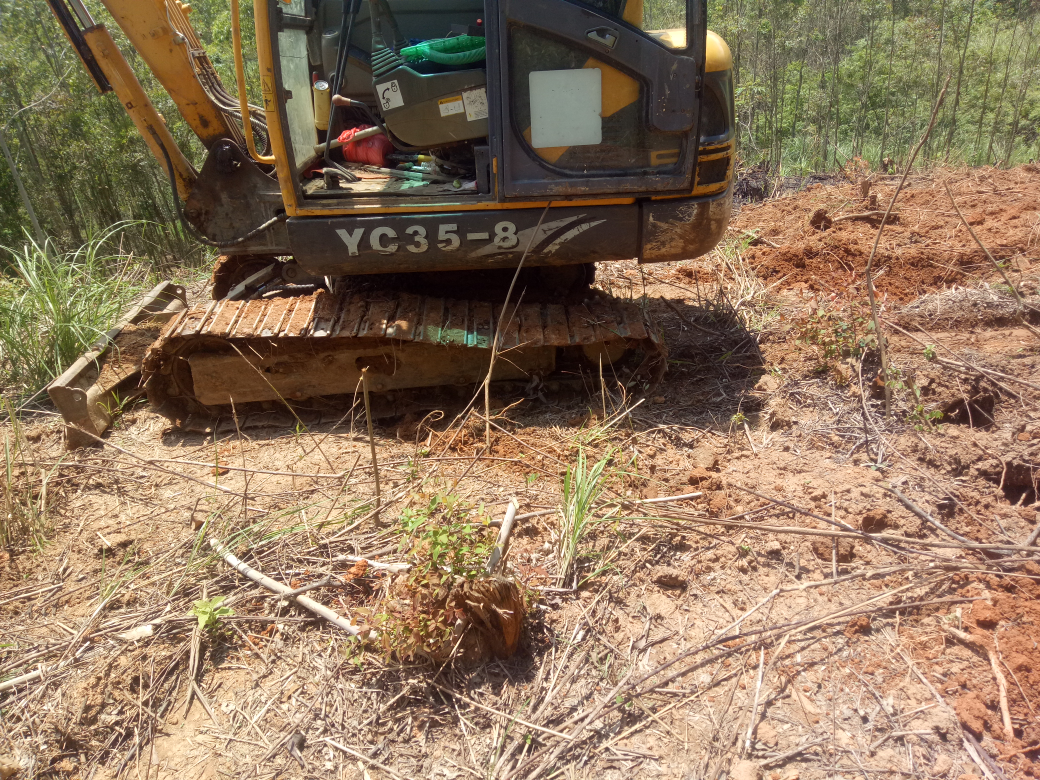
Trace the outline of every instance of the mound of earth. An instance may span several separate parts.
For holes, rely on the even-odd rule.
[[[929,292],[964,283],[969,277],[996,275],[995,269],[966,229],[952,205],[944,185],[949,183],[961,213],[997,260],[1005,263],[1014,276],[1031,272],[1040,261],[1040,165],[1025,165],[1009,170],[983,169],[910,178],[900,195],[893,213],[885,227],[874,263],[876,291],[894,301],[907,302]],[[803,192],[743,208],[731,226],[734,231],[752,231],[757,237],[745,256],[767,286],[783,279],[782,287],[824,292],[865,290],[864,274],[881,218],[861,215],[885,211],[900,177],[886,176],[869,181],[869,191],[864,196],[865,182],[837,186],[811,185]]]

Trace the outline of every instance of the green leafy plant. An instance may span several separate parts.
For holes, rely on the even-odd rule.
[[[943,418],[943,412],[937,409],[927,410],[922,404],[918,403],[911,410],[909,417],[909,421],[914,425],[917,430],[921,430],[934,428]]]
[[[859,311],[860,307],[854,305],[847,311],[840,311],[821,306],[813,311],[797,325],[798,339],[804,343],[818,347],[825,366],[832,360],[847,358],[859,359],[868,351],[877,348],[877,340],[872,321],[867,313]]]
[[[415,559],[415,569],[424,573],[436,568],[446,570],[454,576],[474,577],[482,570],[492,549],[494,539],[490,529],[488,518],[484,517],[482,507],[474,508],[452,495],[436,494],[425,507],[405,509],[399,521],[405,536],[404,545],[410,547],[410,552]],[[479,520],[475,523],[472,517],[475,510]]]
[[[929,345],[924,348],[924,358],[930,362],[936,360],[937,356],[937,352],[934,345]]]
[[[405,509],[400,516],[401,546],[413,562],[406,578],[393,582],[390,598],[385,601],[381,612],[373,613],[363,608],[354,611],[378,630],[383,649],[387,656],[403,660],[443,657],[445,645],[451,637],[457,618],[458,587],[480,580],[493,547],[495,535],[482,504],[475,506],[449,494],[441,493],[431,496],[425,504]]]
[[[220,618],[235,614],[231,608],[222,606],[225,597],[219,596],[206,600],[197,600],[193,605],[190,614],[197,618],[199,630],[212,631],[218,627]]]

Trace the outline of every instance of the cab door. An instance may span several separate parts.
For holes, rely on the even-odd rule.
[[[496,45],[489,47],[490,83],[497,84],[497,129],[491,143],[500,162],[497,173],[501,193],[508,199],[586,197],[591,195],[689,193],[696,167],[700,90],[703,76],[706,27],[703,0],[647,0],[647,9],[642,0],[488,0],[488,15],[496,22],[488,32]]]

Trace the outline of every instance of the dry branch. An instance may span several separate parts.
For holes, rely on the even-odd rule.
[[[244,576],[272,592],[287,597],[291,597],[301,606],[307,609],[355,637],[361,638],[362,630],[354,625],[334,611],[305,596],[300,595],[292,596],[293,589],[270,578],[241,561],[216,540],[210,539],[210,546],[234,569]]]
[[[511,534],[516,517],[518,506],[517,500],[515,498],[510,501],[495,545],[486,568],[486,572],[490,575],[494,574],[502,560]]]
[[[1024,310],[1026,305],[1024,300],[1006,272],[979,238],[961,212],[947,181],[943,183],[955,211],[972,238],[984,252],[1007,284],[1016,299],[1018,308],[1017,312],[1020,323],[1029,330],[1036,335],[1040,332],[1025,320]]]

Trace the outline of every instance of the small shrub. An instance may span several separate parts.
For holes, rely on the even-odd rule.
[[[472,660],[490,657],[506,657],[515,650],[524,611],[523,597],[515,583],[500,577],[486,577],[483,572],[493,547],[496,534],[481,506],[475,507],[451,495],[437,494],[426,505],[405,510],[400,519],[402,546],[413,562],[408,574],[393,581],[382,610],[374,615],[363,609],[355,611],[377,628],[384,653],[388,658],[404,661],[430,660],[441,663],[457,651],[462,658]]]

